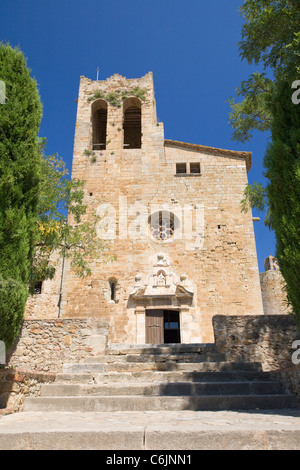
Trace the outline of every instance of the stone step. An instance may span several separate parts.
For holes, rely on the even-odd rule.
[[[84,384],[92,383],[101,384],[117,383],[121,384],[125,383],[164,382],[206,382],[251,381],[256,380],[269,382],[273,379],[270,373],[261,371],[242,371],[237,370],[229,371],[212,372],[174,371],[149,371],[117,372],[115,371],[99,373],[57,373],[55,383]]]
[[[170,361],[162,362],[139,363],[135,362],[113,363],[74,363],[64,364],[63,369],[63,373],[96,373],[114,371],[143,371],[147,370],[151,371],[168,371],[173,370],[196,371],[233,371],[237,370],[250,371],[261,371],[262,369],[261,364],[255,362],[251,363],[237,362],[233,363],[227,362],[210,362],[188,363],[178,363]]]
[[[170,353],[148,354],[120,354],[104,355],[97,357],[89,357],[83,362],[88,363],[117,363],[136,362],[140,363],[163,362],[171,361],[178,362],[226,362],[226,355],[222,353],[212,352],[206,352],[202,354],[195,353],[191,352],[192,353]]]
[[[94,374],[88,373],[57,373],[56,375],[55,382],[63,383],[76,384],[82,384],[95,383]]]
[[[170,397],[166,396],[109,396],[101,397],[97,396],[73,397],[30,397],[25,399],[24,406],[24,412],[33,411],[47,412],[60,411],[69,412],[78,411],[82,412],[133,411],[176,411],[182,410],[201,411],[208,410],[212,411],[217,410],[245,410],[290,409],[297,408],[298,404],[297,400],[294,396],[285,394],[280,394],[276,395],[214,395],[192,396],[174,396]]]
[[[97,462],[101,466],[107,466],[106,457],[108,451],[115,450],[116,456],[125,456],[131,460],[122,462],[129,468],[167,467],[173,463],[168,457],[180,457],[175,467],[183,466],[188,468],[192,465],[199,463],[199,455],[190,451],[210,450],[214,451],[219,450],[300,450],[300,410],[238,411],[226,411],[202,411],[114,412],[85,413],[75,412],[50,412],[46,413],[34,412],[15,413],[0,419],[0,450],[101,450],[105,451]],[[138,459],[139,464],[134,464],[132,456]],[[114,457],[112,451],[109,456]]]
[[[233,363],[224,361],[212,362],[188,363],[175,363],[171,361],[166,363],[166,370],[173,370],[198,371],[196,370],[203,371],[223,371],[227,370],[230,371],[239,370],[243,370],[261,371],[262,369],[261,363],[257,362],[245,363],[247,362],[235,362]]]
[[[204,382],[194,383],[186,382],[166,383],[158,382],[154,383],[124,384],[95,384],[91,385],[69,384],[44,384],[41,388],[41,397],[72,396],[113,396],[120,395],[159,396],[163,395],[172,396],[178,396],[205,395],[209,394],[214,395],[225,395],[270,394],[279,394],[283,392],[281,382],[264,382],[255,381],[251,382]]]
[[[180,343],[158,344],[121,344],[115,343],[108,346],[106,353],[110,355],[142,354],[165,354],[188,353],[195,353],[202,354],[206,352],[217,352],[216,347],[214,343],[194,343],[188,344]]]

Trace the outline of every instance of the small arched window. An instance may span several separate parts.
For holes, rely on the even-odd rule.
[[[93,132],[92,140],[93,150],[105,150],[106,148],[107,119],[107,102],[103,100],[99,99],[94,102],[92,106],[92,134]]]
[[[124,149],[130,149],[141,148],[141,101],[137,98],[127,98],[124,102],[124,116],[123,120],[124,142]]]
[[[109,278],[109,295],[110,301],[116,302],[117,300],[117,280],[115,278],[111,278],[110,280]]]

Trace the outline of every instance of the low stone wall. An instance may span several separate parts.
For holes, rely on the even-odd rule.
[[[295,351],[292,347],[293,342],[300,339],[300,334],[295,321],[292,316],[285,315],[249,316],[220,316],[213,317],[213,325],[216,345],[219,351],[226,353],[228,360],[239,361],[261,362],[264,370],[268,371],[282,369],[287,369],[293,367],[292,356]]]
[[[63,363],[70,362],[78,362],[82,361],[89,356],[95,356],[103,354],[107,345],[108,329],[108,324],[105,320],[87,319],[57,319],[53,320],[24,320],[18,339],[7,355],[7,367],[11,367],[23,370],[53,372],[61,372]]]
[[[11,369],[0,369],[0,409],[6,410],[4,414],[11,412],[21,411],[23,407],[24,399],[27,396],[39,396],[42,384],[45,383],[52,383],[55,379],[55,374],[47,373],[42,373],[26,372],[18,370],[18,371]]]
[[[298,395],[298,396],[300,400],[300,365],[296,366],[294,366],[290,368],[275,371],[275,375],[284,383],[289,391]]]

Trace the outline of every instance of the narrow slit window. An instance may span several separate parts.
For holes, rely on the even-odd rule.
[[[185,163],[176,163],[176,174],[186,174],[187,172],[187,164]]]
[[[110,285],[111,291],[111,300],[115,300],[115,284],[113,281]]]
[[[109,290],[110,300],[116,302],[116,298],[117,282],[115,279],[110,279],[109,282]]]

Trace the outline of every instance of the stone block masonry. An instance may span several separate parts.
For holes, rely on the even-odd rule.
[[[292,316],[284,315],[252,316],[220,316],[213,317],[213,324],[216,344],[218,351],[226,354],[228,360],[235,361],[240,361],[261,362],[262,366],[265,371],[273,371],[281,369],[290,369],[293,365],[292,358],[294,351],[292,346],[294,342],[300,340],[300,332],[294,319]]]
[[[108,326],[107,322],[103,320],[91,319],[79,319],[31,320],[24,320],[22,328],[19,337],[15,344],[8,353],[8,357],[7,366],[14,367],[23,370],[51,372],[58,372],[62,370],[63,362],[81,361],[90,356],[96,356],[104,353],[107,344]]]
[[[265,315],[273,315],[278,314],[278,315],[291,313],[292,309],[288,304],[285,289],[285,285],[283,276],[279,270],[274,271],[268,270],[260,274],[260,281],[261,287],[264,312]]]
[[[261,362],[264,371],[270,371],[284,384],[287,390],[295,394],[300,398],[300,367],[299,363],[300,353],[293,346],[294,342],[300,341],[300,332],[294,318],[288,315],[275,313],[274,315],[256,316],[214,316],[213,322],[216,345],[219,352],[225,353],[228,360],[233,361],[240,361]],[[278,280],[280,273],[276,272],[266,271],[273,276],[275,273]],[[296,360],[297,364],[293,363],[293,356]]]
[[[36,372],[61,372],[63,363],[83,362],[90,358],[104,355],[110,343],[107,342],[109,326],[107,321],[92,318],[86,319],[77,319],[40,320],[30,320],[24,321],[19,337],[14,346],[8,353],[7,367],[12,367],[22,370],[28,370]],[[263,316],[259,315],[237,316],[218,315],[213,317],[214,338],[217,349],[220,353],[225,353],[228,360],[235,361],[261,362],[263,369],[267,371],[271,370],[286,369],[293,367],[292,358],[294,351],[292,347],[293,342],[300,339],[300,333],[293,318],[286,315]]]
[[[295,394],[299,397],[299,401],[300,399],[300,366],[298,365],[296,366],[291,367],[284,369],[280,369],[276,371],[275,371],[274,375],[278,377],[281,382],[285,383],[287,390]]]
[[[39,291],[28,297],[28,298],[24,315],[25,320],[37,319],[50,320],[59,317],[60,290],[61,284],[62,261],[56,251],[51,257],[49,264],[55,267],[55,274],[52,280],[41,282],[41,287]]]
[[[42,384],[46,383],[48,384],[54,382],[56,375],[52,373],[27,372],[13,369],[0,370],[0,413],[3,409],[3,414],[8,414],[11,412],[17,412],[22,410],[24,400],[26,396],[39,396]]]

